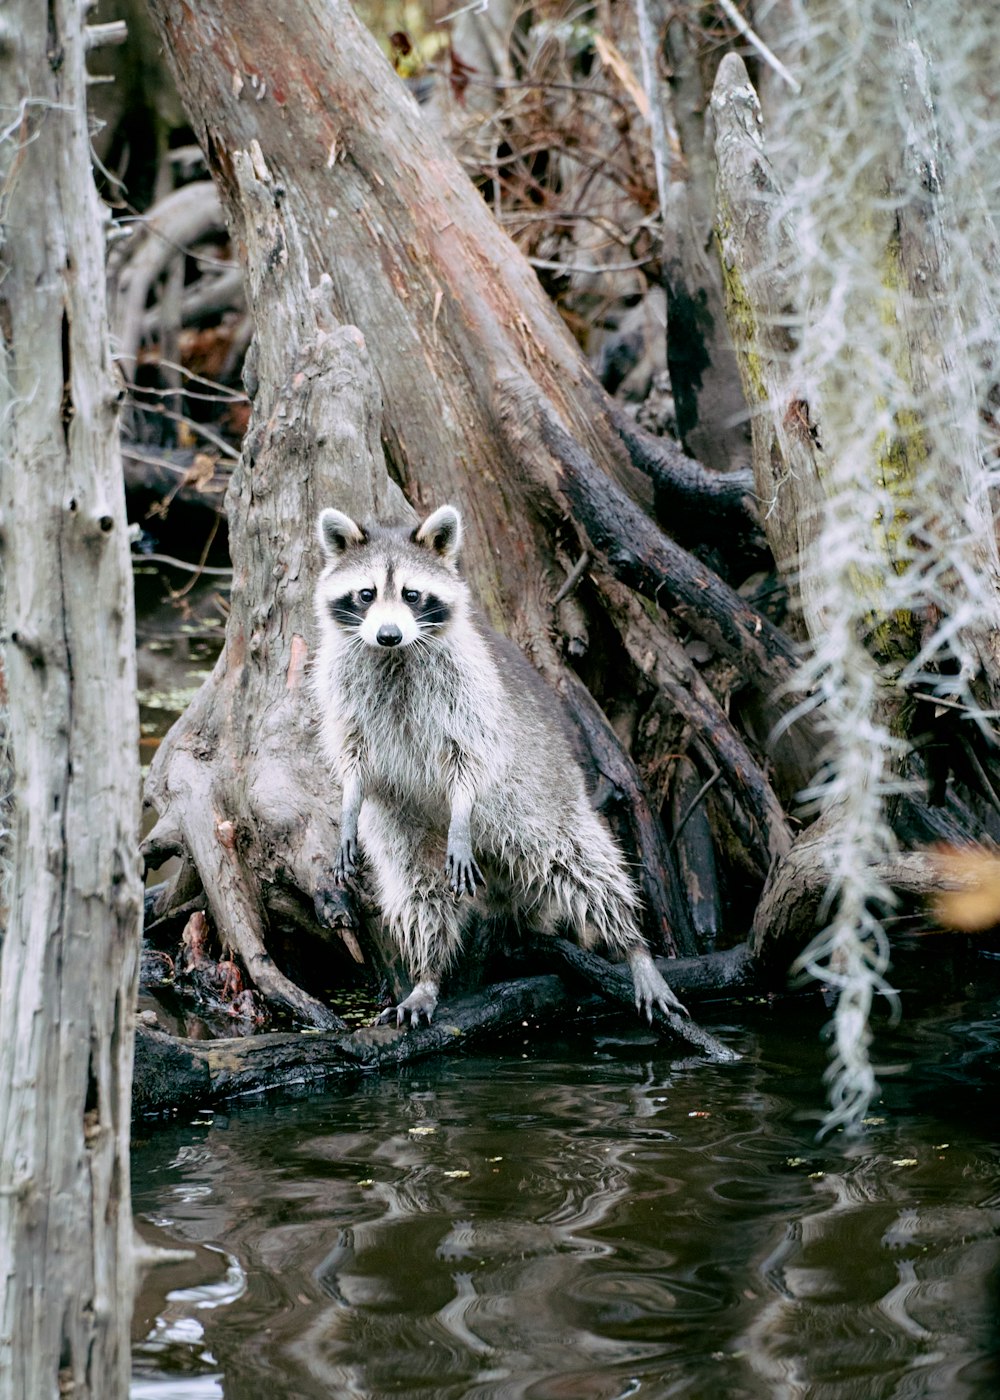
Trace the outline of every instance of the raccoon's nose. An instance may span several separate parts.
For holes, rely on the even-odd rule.
[[[396,624],[386,623],[379,626],[376,636],[377,641],[380,646],[389,647],[397,646],[402,640],[402,631]]]

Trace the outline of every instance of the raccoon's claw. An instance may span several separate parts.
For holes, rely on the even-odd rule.
[[[449,849],[446,860],[445,871],[451,890],[458,899],[464,894],[475,897],[477,884],[485,888],[485,879],[468,848],[458,847]]]
[[[356,872],[358,857],[358,846],[356,840],[345,837],[342,841],[334,874],[336,884],[341,887],[345,886]]]
[[[640,1014],[645,1016],[648,1023],[652,1023],[654,1006],[664,1013],[674,1013],[686,1016],[690,1014],[673,992],[654,964],[647,950],[643,948],[634,950],[629,959],[633,980],[635,1005]]]
[[[426,981],[418,982],[407,998],[397,1006],[386,1008],[377,1019],[377,1025],[395,1024],[401,1028],[407,1025],[414,1029],[419,1028],[422,1016],[425,1023],[429,1028],[437,1003],[437,984]]]

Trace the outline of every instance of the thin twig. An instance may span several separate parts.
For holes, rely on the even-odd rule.
[[[584,551],[573,567],[553,599],[551,606],[555,607],[569,595],[583,576],[590,564],[590,556],[588,552]]]
[[[634,269],[648,265],[656,259],[652,256],[621,263],[602,265],[585,265],[528,257],[527,260],[531,266],[537,269],[589,275],[613,274],[621,271]]]
[[[801,85],[791,74],[785,66],[755,32],[736,8],[731,0],[718,0],[720,7],[737,29],[757,51],[760,55],[791,88],[797,94],[801,92]]]
[[[240,451],[206,426],[176,411],[168,409],[164,404],[136,404],[143,412],[165,417],[174,421],[186,424],[190,430],[216,447],[232,460],[239,461]]]
[[[721,769],[717,768],[703,784],[690,803],[676,827],[667,845],[668,852],[673,849],[689,819],[708,792],[721,775]]]
[[[201,555],[197,570],[187,585],[178,591],[170,590],[171,601],[176,601],[186,596],[198,581],[199,577],[212,571],[205,563],[219,528],[220,517],[216,515]]]
[[[208,566],[203,563],[193,564],[175,557],[158,553],[136,554],[131,557],[133,565],[148,563],[156,563],[163,564],[191,573],[231,578],[234,570],[230,567]],[[176,598],[183,594],[174,594]]]

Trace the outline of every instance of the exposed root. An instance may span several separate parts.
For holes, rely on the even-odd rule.
[[[259,845],[262,832],[246,830],[246,822],[228,815],[236,809],[219,796],[228,785],[218,783],[212,764],[197,759],[184,744],[174,744],[166,769],[159,772],[154,801],[165,804],[152,836],[179,823],[180,830],[172,835],[172,846],[176,849],[178,834],[203,889],[209,913],[223,943],[238,956],[250,980],[270,1003],[315,1026],[333,1028],[342,1024],[334,1013],[287,978],[275,964],[266,946],[267,924],[259,879],[250,863],[242,858],[240,849]],[[167,912],[169,901],[157,911],[161,917]],[[162,844],[150,848],[162,855]]]

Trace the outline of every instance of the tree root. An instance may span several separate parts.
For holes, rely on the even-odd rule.
[[[227,795],[238,790],[238,782],[220,782],[218,772],[195,756],[183,742],[172,745],[171,761],[150,790],[161,815],[142,848],[147,860],[182,850],[195,871],[221,942],[238,956],[250,980],[270,1003],[313,1025],[328,1028],[344,1025],[332,1012],[288,979],[277,967],[266,947],[267,925],[258,861],[248,862],[240,851],[270,843],[259,823],[251,830]],[[158,917],[171,907],[176,889],[171,886],[155,912]],[[307,828],[296,833],[297,843],[307,844],[310,834]],[[332,887],[332,869],[327,883]]]
[[[614,611],[626,649],[637,666],[691,726],[700,743],[711,754],[733,799],[729,813],[762,879],[776,861],[788,852],[793,840],[781,806],[765,774],[665,621],[650,615],[630,593],[610,580],[598,579],[598,584]]]
[[[632,979],[628,970],[561,938],[546,934],[531,936],[529,947],[540,958],[555,959],[560,969],[582,983],[594,994],[614,1004],[634,1009],[635,1003]],[[658,965],[676,995],[684,997],[690,985],[686,975],[691,967],[697,968],[698,979],[710,980],[705,964],[716,968],[720,984],[714,990],[721,990],[724,980],[727,991],[738,985],[748,986],[750,979],[748,956],[745,947],[740,952],[690,960],[660,960]],[[652,1022],[657,1029],[669,1031],[674,1037],[692,1046],[716,1062],[727,1063],[739,1060],[740,1056],[686,1016],[672,1011],[664,1012],[654,1007]]]
[[[760,525],[752,469],[723,473],[709,470],[685,454],[679,445],[667,438],[657,438],[639,428],[619,402],[613,400],[608,412],[627,449],[632,463],[651,478],[654,486],[656,515],[672,536],[689,548],[697,544],[710,544],[728,557],[761,556],[768,547]]]
[[[776,867],[764,887],[754,915],[749,944],[752,956],[768,967],[791,962],[822,926],[821,909],[828,894],[832,876],[831,866],[824,855],[831,842],[831,823],[821,818],[797,838],[785,859]],[[900,898],[912,902],[943,891],[975,887],[973,876],[963,877],[931,851],[917,851],[899,854],[872,867],[873,874]]]
[[[594,551],[614,577],[661,606],[672,605],[695,632],[721,653],[750,667],[756,683],[770,694],[787,687],[793,676],[796,655],[792,642],[712,571],[662,533],[643,511],[593,462],[530,390],[539,436],[556,463],[560,487],[575,522],[582,527]]]
[[[562,939],[542,934],[530,936],[526,946],[533,957],[556,962],[597,996],[583,996],[552,973],[495,984],[473,994],[440,1003],[431,1026],[401,1031],[391,1026],[374,1026],[354,1032],[275,1033],[206,1042],[182,1039],[142,1026],[137,1029],[133,1113],[157,1113],[183,1104],[210,1103],[245,1094],[322,1081],[354,1073],[387,1070],[430,1055],[462,1051],[476,1043],[515,1035],[526,1039],[538,1029],[597,1014],[602,1002],[610,1001],[634,1013],[630,974]],[[704,958],[660,960],[659,965],[678,994],[690,1000],[753,988],[753,965],[743,946]],[[740,1057],[685,1017],[657,1013],[656,1024],[718,1063],[729,1063]]]
[[[361,335],[353,328],[331,325],[328,284],[310,290],[303,253],[279,218],[273,191],[256,179],[248,158],[236,153],[235,168],[244,185],[252,273],[248,285],[259,330],[248,379],[257,382],[254,417],[230,490],[228,509],[235,585],[225,647],[214,672],[158,749],[146,786],[146,800],[158,817],[143,849],[148,862],[169,853],[182,856],[181,869],[156,904],[155,915],[162,918],[202,890],[220,942],[236,952],[250,981],[273,1003],[314,1027],[338,1027],[340,1019],[277,968],[267,948],[268,908],[288,909],[288,894],[303,896],[322,925],[339,933],[353,958],[360,956],[353,905],[334,879],[340,797],[319,756],[305,687],[315,565],[311,523],[325,504],[360,492],[355,476],[368,482],[367,513],[379,515],[398,509],[398,497],[381,464],[377,415],[378,391]],[[269,530],[264,548],[257,536]]]

